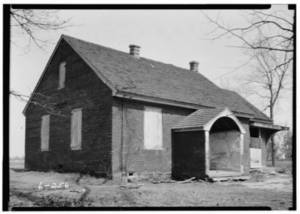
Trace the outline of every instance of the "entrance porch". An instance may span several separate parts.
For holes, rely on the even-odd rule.
[[[172,176],[176,179],[184,179],[190,177],[195,177],[202,178],[206,177],[235,176],[241,176],[244,172],[244,138],[245,130],[240,122],[228,108],[224,108],[222,109],[201,109],[188,116],[173,128],[172,133]]]

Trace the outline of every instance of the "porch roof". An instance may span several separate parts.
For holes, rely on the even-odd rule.
[[[204,127],[209,121],[215,117],[226,108],[212,108],[210,109],[200,109],[191,114],[186,117],[181,121],[174,126],[173,129],[185,129],[196,128],[200,129]]]
[[[273,130],[278,131],[285,130],[289,130],[289,127],[281,126],[280,125],[268,124],[256,122],[254,122],[250,124],[252,125],[250,126],[261,128]]]

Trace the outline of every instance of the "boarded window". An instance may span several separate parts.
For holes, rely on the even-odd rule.
[[[58,89],[61,89],[65,87],[65,83],[66,71],[66,62],[62,62],[61,64],[60,62],[59,69],[59,82]]]
[[[157,150],[162,149],[162,113],[160,108],[146,107],[145,106],[144,115],[144,148],[146,149],[153,150]]]
[[[82,133],[81,135],[82,129],[82,113],[81,109],[75,109],[72,111],[71,122],[71,149],[74,150],[80,150],[81,148],[81,140]]]
[[[50,116],[48,115],[44,115],[43,117],[42,115],[41,128],[41,151],[49,151],[49,138],[50,122]]]

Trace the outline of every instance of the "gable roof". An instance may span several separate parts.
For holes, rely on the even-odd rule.
[[[62,35],[60,40],[65,40],[74,50],[96,73],[113,91],[114,96],[130,95],[130,97],[139,96],[173,102],[179,102],[196,106],[217,107],[228,107],[234,112],[246,114],[250,117],[270,122],[269,118],[239,95],[234,92],[220,88],[201,74],[169,64],[167,64],[141,57],[137,59],[127,53],[109,48],[68,36]]]

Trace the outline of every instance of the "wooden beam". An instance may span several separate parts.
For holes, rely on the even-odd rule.
[[[189,128],[181,128],[171,129],[175,132],[180,132],[195,131],[204,131],[203,128],[204,127],[191,127]]]

